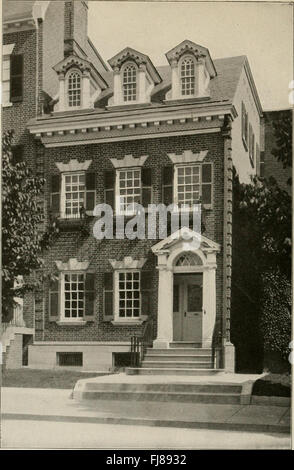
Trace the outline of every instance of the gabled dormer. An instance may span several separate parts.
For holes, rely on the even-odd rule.
[[[157,70],[148,56],[128,47],[127,47],[108,61],[114,73],[114,90],[113,98],[109,101],[109,105],[113,105],[115,106],[146,103],[150,102],[151,93],[155,85],[159,84],[162,80]]]
[[[173,100],[195,98],[203,98],[211,96],[209,88],[210,80],[216,76],[216,70],[212,61],[208,49],[194,43],[188,40],[185,40],[165,54],[171,67],[171,76],[172,86],[171,91],[167,94],[167,99]]]
[[[92,64],[88,60],[72,54],[66,57],[55,66],[53,68],[58,75],[59,83],[59,93],[58,102],[53,111],[64,111],[93,108],[94,107],[94,103],[102,91],[106,89],[108,85]]]

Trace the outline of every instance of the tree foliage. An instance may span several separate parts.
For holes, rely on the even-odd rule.
[[[248,360],[254,366],[257,361],[257,350],[261,360],[262,351],[260,344],[264,339],[264,344],[271,340],[267,337],[270,326],[265,329],[265,324],[268,319],[275,315],[275,311],[271,310],[265,313],[267,308],[274,307],[274,303],[265,302],[266,296],[270,290],[277,291],[270,284],[273,275],[290,280],[291,276],[291,198],[287,192],[281,189],[273,178],[267,180],[256,177],[252,178],[251,184],[240,184],[238,177],[235,172],[233,182],[234,193],[233,202],[233,247],[232,260],[233,264],[232,277],[232,339],[239,348],[247,348]],[[247,354],[242,350],[243,358]]]
[[[276,148],[272,149],[272,154],[280,161],[283,163],[283,168],[292,167],[292,117],[291,113],[284,113],[279,120],[273,121],[274,134],[276,139]]]
[[[3,134],[2,147],[2,285],[3,315],[7,314],[14,304],[13,297],[18,296],[23,297],[24,293],[35,286],[35,282],[28,280],[28,276],[35,270],[42,268],[43,262],[41,257],[44,250],[49,247],[56,233],[56,227],[51,225],[45,232],[42,228],[44,217],[43,209],[38,205],[37,198],[41,196],[45,180],[38,177],[34,177],[32,172],[24,162],[14,163],[11,148],[13,134],[12,130]],[[21,288],[14,289],[14,280],[19,276],[27,276]]]
[[[276,271],[263,274],[263,289],[261,305],[261,329],[263,333],[264,345],[265,352],[278,352],[286,360],[290,352],[289,345],[291,338],[291,283],[284,275]]]

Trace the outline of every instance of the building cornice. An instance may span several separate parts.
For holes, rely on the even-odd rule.
[[[107,142],[121,140],[129,140],[141,138],[149,138],[187,133],[187,135],[192,133],[217,132],[222,128],[225,115],[229,115],[233,120],[237,114],[235,108],[230,104],[198,107],[194,105],[166,106],[132,110],[127,111],[123,110],[110,112],[74,114],[46,118],[42,117],[31,121],[28,126],[30,133],[43,142],[45,146],[56,146],[86,144],[98,142]]]
[[[30,18],[26,18],[14,20],[8,20],[3,23],[3,34],[11,33],[28,30],[36,29],[36,25],[34,20],[31,16]]]

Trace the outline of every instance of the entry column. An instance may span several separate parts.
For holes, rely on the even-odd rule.
[[[164,348],[168,348],[170,343],[173,339],[173,274],[172,270],[168,269],[166,264],[167,262],[167,257],[168,253],[166,252],[158,254],[159,285],[158,286],[158,304],[157,327],[157,337],[152,346],[156,349]]]

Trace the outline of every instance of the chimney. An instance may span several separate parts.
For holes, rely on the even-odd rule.
[[[65,1],[64,4],[65,11],[64,18],[64,57],[73,54],[83,57],[87,57],[88,26],[88,1],[82,1],[72,0],[70,1]]]

